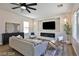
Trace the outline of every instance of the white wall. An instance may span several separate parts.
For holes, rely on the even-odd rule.
[[[79,15],[78,17],[79,13],[79,4],[75,4],[72,11],[72,16],[73,14],[72,19],[72,30],[73,28],[72,33],[73,36],[71,36],[75,39],[79,39],[79,32],[76,30],[79,30],[79,24],[78,26],[79,22]],[[76,13],[77,13],[77,14],[76,15]]]
[[[72,21],[72,45],[77,55],[79,56],[79,18],[78,14],[75,14],[79,12],[79,4],[75,4],[72,11],[72,16],[73,14]]]
[[[66,18],[70,25],[71,23],[71,15],[72,17],[71,13],[65,13],[67,14],[63,14],[55,16],[49,17],[48,19],[44,18],[46,19],[42,19],[37,21],[35,19],[34,23],[35,22],[34,28],[35,34],[36,32],[38,37],[40,34],[40,32],[52,33],[56,33],[56,37],[58,35],[63,35],[64,36],[64,40],[68,39],[66,37],[66,35],[64,29],[64,23],[65,25],[64,19]],[[56,21],[56,30],[43,30],[42,27],[42,22],[46,22],[47,21]],[[58,19],[59,18],[61,19]]]
[[[30,31],[32,31],[32,20],[29,18],[28,18],[15,14],[14,13],[3,10],[0,10],[0,44],[2,44],[2,33],[5,33],[5,23],[7,22],[11,23],[15,23],[20,24],[20,31],[23,32],[23,21],[29,21],[30,23]]]
[[[39,21],[38,20],[34,20],[34,24],[33,28],[34,26],[33,30],[38,37],[39,31]]]

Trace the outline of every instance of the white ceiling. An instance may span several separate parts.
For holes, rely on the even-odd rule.
[[[21,9],[16,9],[14,10],[10,8],[15,7],[17,6],[15,5],[14,5],[7,3],[0,3],[0,9],[2,9],[16,13],[16,14],[20,14],[31,18],[38,19],[45,17],[58,15],[61,14],[71,12],[72,8],[74,4],[68,3],[70,4],[66,3],[62,5],[64,6],[59,8],[56,6],[60,4],[58,3],[37,3],[37,6],[32,6],[34,7],[38,10],[35,10],[37,11],[31,10],[30,9],[31,13],[26,12],[28,11],[23,11],[22,13]]]

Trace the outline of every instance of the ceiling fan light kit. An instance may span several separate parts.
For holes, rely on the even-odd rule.
[[[27,10],[26,9],[26,7],[22,6],[21,5],[21,9]]]

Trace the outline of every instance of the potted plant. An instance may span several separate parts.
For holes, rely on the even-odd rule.
[[[67,44],[71,44],[71,29],[72,29],[70,24],[67,22],[66,23],[64,26],[64,30],[67,36],[66,44],[67,42]]]

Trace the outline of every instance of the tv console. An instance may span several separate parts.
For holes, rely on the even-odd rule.
[[[2,36],[2,41],[3,45],[10,43],[9,42],[9,37],[14,36],[16,36],[21,35],[24,39],[24,33],[22,32],[18,32],[14,33],[3,33]]]

